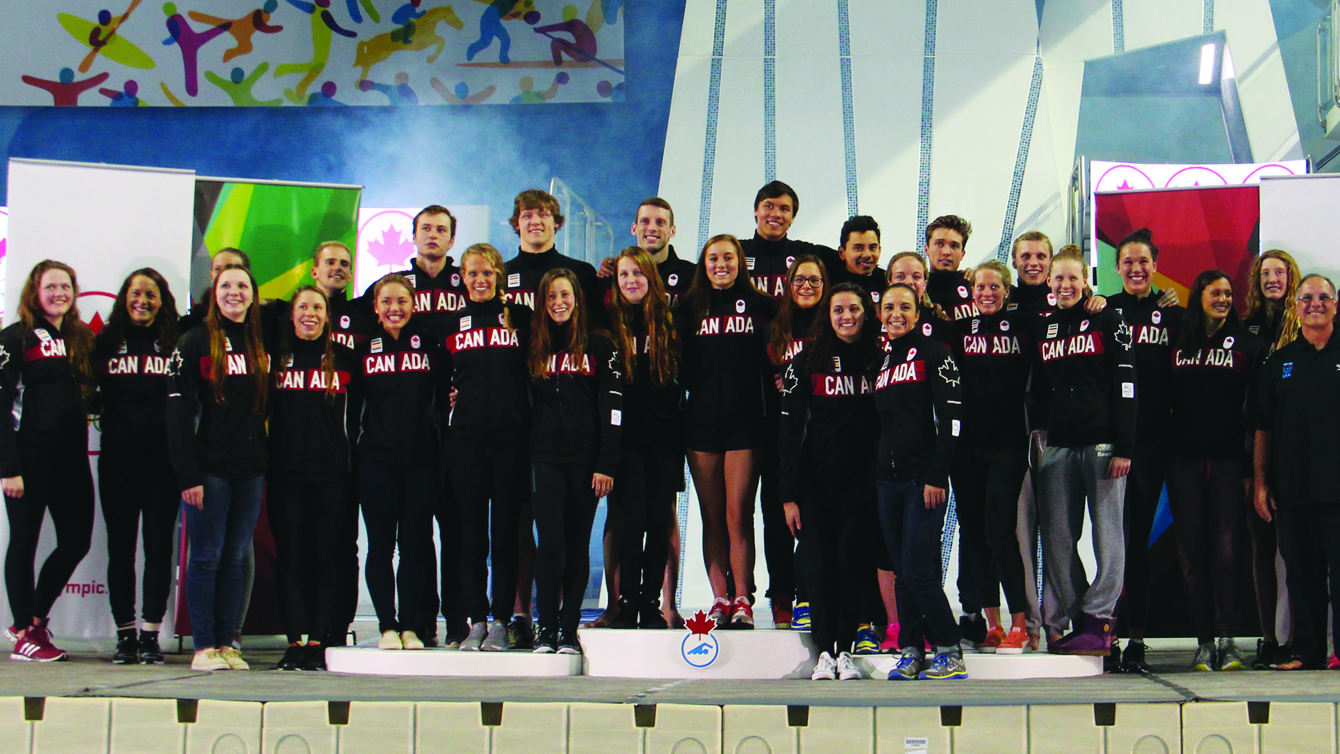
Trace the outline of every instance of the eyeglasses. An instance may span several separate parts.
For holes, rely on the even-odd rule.
[[[1334,299],[1331,295],[1325,294],[1316,295],[1308,294],[1298,296],[1297,301],[1305,305],[1309,305],[1315,302],[1324,305],[1331,303]]]
[[[822,288],[823,282],[822,278],[812,277],[802,277],[798,276],[793,278],[792,283],[793,287],[799,288],[808,287],[806,288],[817,289]]]

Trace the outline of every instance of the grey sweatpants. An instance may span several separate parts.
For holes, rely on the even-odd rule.
[[[1042,537],[1045,578],[1056,587],[1060,608],[1072,623],[1083,613],[1099,618],[1111,618],[1123,587],[1125,565],[1124,514],[1125,478],[1108,479],[1111,456],[1110,444],[1069,448],[1045,447],[1039,477],[1039,523]],[[1077,547],[1087,499],[1097,571],[1092,583],[1086,583],[1082,571],[1076,574]],[[1048,633],[1062,633],[1063,626],[1050,624],[1054,617],[1043,615]]]
[[[1039,579],[1039,530],[1038,509],[1040,494],[1033,481],[1040,473],[1043,452],[1046,447],[1047,430],[1033,430],[1029,444],[1029,471],[1025,474],[1020,495],[1018,520],[1016,532],[1025,566],[1026,583],[1025,592],[1028,599],[1026,618],[1030,634],[1036,635],[1044,625],[1053,627],[1053,634],[1060,633],[1055,627],[1067,626],[1068,618],[1061,605],[1054,583],[1049,579]],[[1075,552],[1071,570],[1072,578],[1087,586],[1087,577],[1082,563]],[[1037,591],[1037,582],[1043,581],[1043,591],[1040,600]]]

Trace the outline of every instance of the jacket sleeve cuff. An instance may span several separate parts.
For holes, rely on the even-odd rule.
[[[1114,444],[1113,456],[1129,459],[1133,458],[1134,454],[1134,449],[1133,444],[1123,443]]]
[[[616,473],[618,465],[617,457],[611,459],[598,461],[594,471],[598,474],[604,475],[612,478],[616,478]]]
[[[0,478],[8,478],[22,476],[21,465],[17,462],[11,463],[0,464]]]
[[[203,474],[197,472],[179,473],[179,485],[182,492],[195,487],[203,485]]]

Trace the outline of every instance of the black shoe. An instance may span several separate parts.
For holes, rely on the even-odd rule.
[[[542,626],[539,630],[538,635],[535,641],[533,652],[537,654],[552,654],[558,652],[558,633],[557,629],[551,626],[546,627]]]
[[[451,649],[459,649],[460,643],[468,637],[470,629],[470,623],[463,619],[454,623],[449,620],[444,638],[445,642],[444,647]]]
[[[166,662],[159,646],[158,632],[141,631],[138,642],[139,663],[146,664],[161,665]]]
[[[1121,672],[1132,674],[1146,674],[1152,672],[1147,660],[1145,655],[1147,647],[1143,642],[1132,642],[1127,645],[1120,663]]]
[[[662,612],[659,600],[654,598],[649,601],[644,601],[639,611],[638,627],[644,629],[668,629],[669,626]]]
[[[638,628],[638,608],[632,601],[626,598],[622,598],[619,600],[617,613],[611,622],[610,627],[614,629],[634,629]]]
[[[972,619],[965,615],[959,617],[959,626],[963,639],[971,644],[973,649],[979,647],[985,640],[988,631],[986,619],[979,612],[976,617]]]
[[[302,668],[305,671],[326,671],[327,667],[325,656],[326,647],[323,645],[316,645],[310,644],[303,648],[304,662]]]
[[[508,644],[510,649],[533,649],[535,639],[534,626],[530,615],[514,615],[507,627]]]
[[[278,662],[276,666],[279,670],[294,671],[299,670],[304,666],[306,659],[304,645],[296,644],[292,644],[287,647],[282,657]]]
[[[576,628],[563,628],[559,630],[557,638],[557,654],[581,655],[582,651]]]
[[[137,664],[139,662],[138,649],[139,645],[132,630],[128,635],[120,636],[112,662],[119,665]]]
[[[432,648],[437,647],[439,643],[436,632],[436,624],[435,621],[431,628],[425,630],[425,632],[418,634],[420,640],[423,644],[425,648]]]
[[[1252,670],[1265,670],[1270,669],[1280,655],[1280,647],[1277,641],[1270,640],[1258,639],[1257,646],[1256,655],[1251,664]]]

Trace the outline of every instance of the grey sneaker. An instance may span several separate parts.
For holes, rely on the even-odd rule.
[[[480,621],[472,625],[466,638],[460,644],[459,649],[462,651],[479,651],[488,631],[488,625],[486,621]]]
[[[481,648],[484,651],[508,651],[510,646],[507,628],[506,624],[501,621],[495,620],[488,624],[487,636],[483,641]]]
[[[902,651],[888,675],[888,680],[917,680],[920,673],[923,657],[922,653],[918,648],[908,647]]]
[[[1198,645],[1198,648],[1189,669],[1194,672],[1209,672],[1215,669],[1216,665],[1215,660],[1215,646],[1213,642],[1207,642]]]
[[[836,663],[830,652],[824,651],[819,656],[811,676],[811,680],[836,680]]]
[[[1244,670],[1246,666],[1233,638],[1229,637],[1220,637],[1217,642],[1216,653],[1218,661],[1217,670],[1226,671]]]

